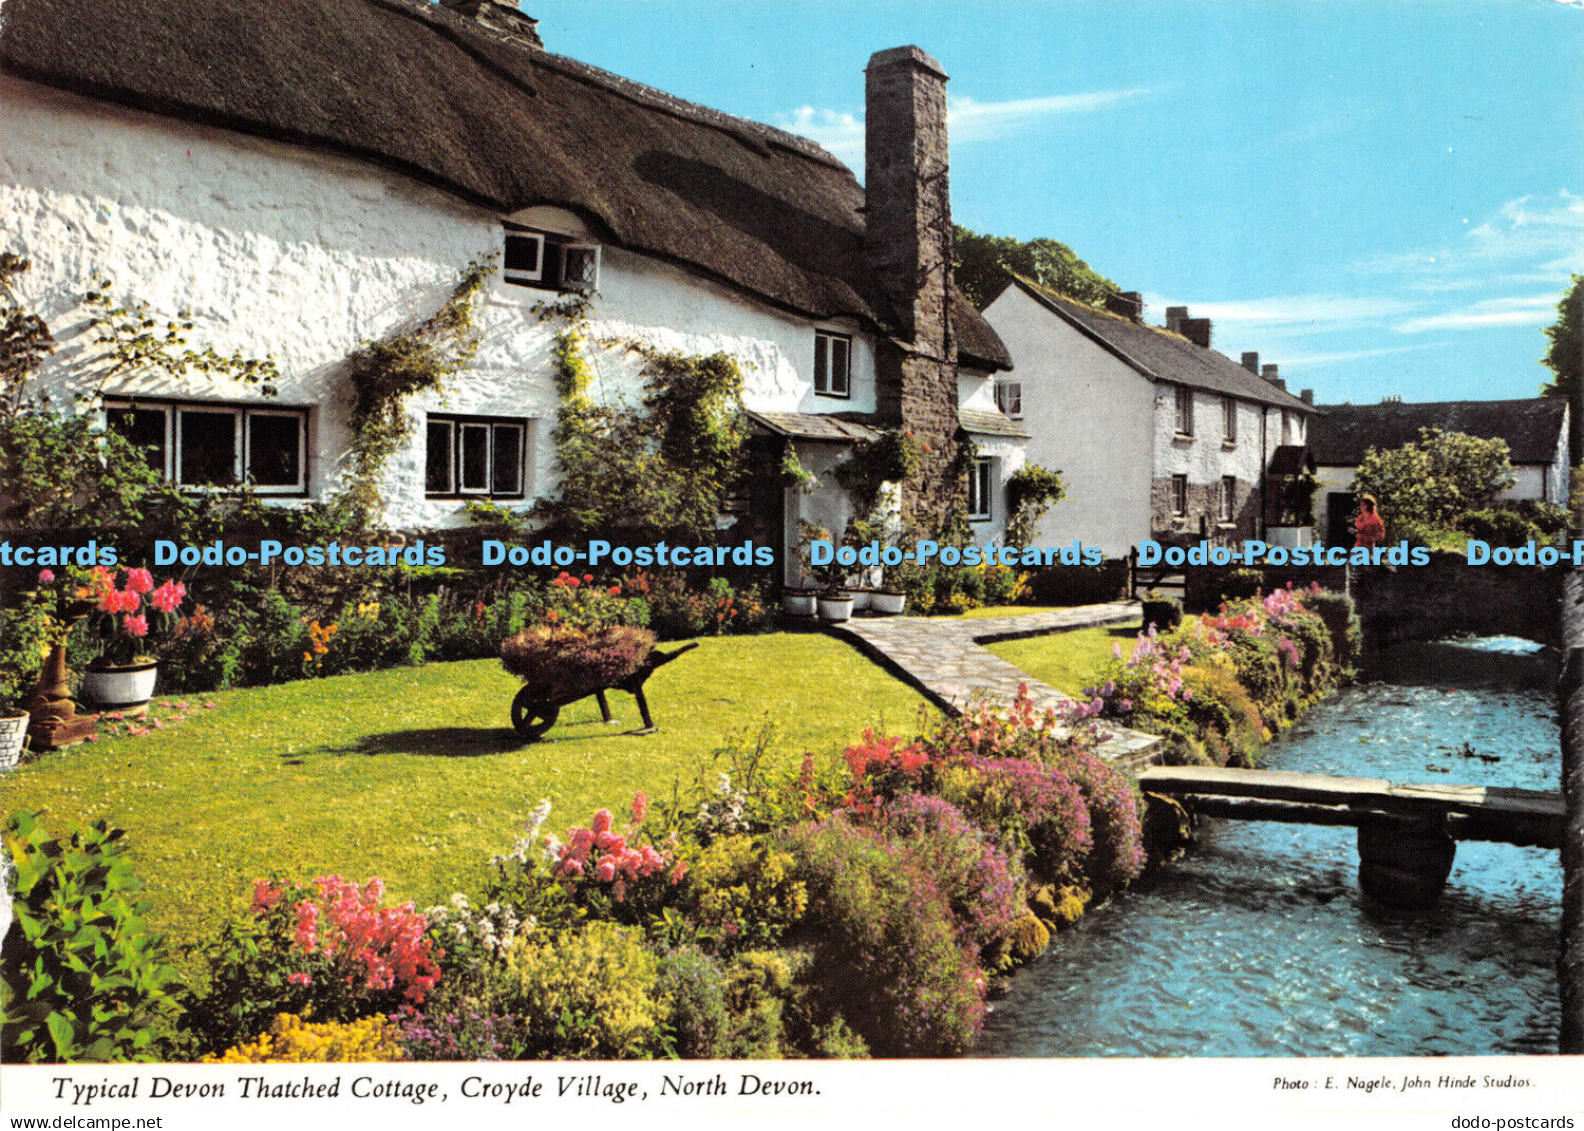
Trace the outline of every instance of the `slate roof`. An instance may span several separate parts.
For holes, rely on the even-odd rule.
[[[1541,397],[1532,399],[1414,403],[1393,402],[1369,405],[1346,404],[1318,406],[1319,415],[1308,424],[1307,441],[1317,463],[1334,466],[1357,466],[1369,448],[1394,448],[1420,439],[1420,428],[1436,427],[1448,432],[1459,432],[1485,439],[1500,438],[1507,442],[1513,464],[1552,464],[1566,438],[1566,398]]]
[[[848,314],[883,331],[901,325],[864,265],[864,191],[849,168],[809,140],[677,99],[651,88],[510,40],[440,6],[410,0],[6,0],[0,10],[0,67],[17,76],[121,105],[365,160],[421,180],[502,215],[542,203],[580,213],[607,241],[681,265],[781,307],[816,319]],[[970,305],[958,298],[951,316],[964,363],[990,370],[1011,367],[1004,345]]]
[[[1314,471],[1317,463],[1306,445],[1278,445],[1274,451],[1268,469],[1269,475],[1291,477]],[[1313,428],[1312,421],[1309,427]]]
[[[1282,408],[1314,413],[1314,407],[1253,373],[1217,350],[1203,348],[1178,334],[1094,308],[1068,298],[1016,274],[1008,285],[1015,286],[1145,377]]]
[[[882,432],[870,425],[829,415],[791,412],[767,412],[745,409],[745,415],[751,420],[773,433],[796,439],[843,443],[869,442],[879,438]]]
[[[959,422],[962,430],[971,434],[1026,439],[1031,435],[1020,423],[1000,412],[984,412],[972,410],[959,409]]]

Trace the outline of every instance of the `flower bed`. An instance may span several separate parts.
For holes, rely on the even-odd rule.
[[[596,689],[613,686],[633,675],[648,661],[656,640],[652,631],[621,625],[589,630],[546,627],[527,629],[501,643],[501,659],[506,670],[537,690],[543,698],[553,701],[579,697]]]

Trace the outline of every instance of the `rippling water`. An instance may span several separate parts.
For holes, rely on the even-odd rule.
[[[1119,1056],[1397,1055],[1547,1053],[1555,1051],[1558,1022],[1556,962],[1561,871],[1556,851],[1462,842],[1446,892],[1430,915],[1391,913],[1364,902],[1357,888],[1355,830],[1256,822],[1212,822],[1191,854],[1149,883],[1088,916],[1018,977],[990,1015],[978,1055],[1030,1057]],[[1554,697],[1543,657],[1512,655],[1522,642],[1496,641],[1470,646],[1432,645],[1394,654],[1375,680],[1344,690],[1316,708],[1270,748],[1268,767],[1423,782],[1557,789],[1559,754]]]

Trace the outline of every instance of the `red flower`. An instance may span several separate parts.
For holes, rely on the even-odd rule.
[[[124,631],[130,636],[141,638],[147,636],[148,628],[146,617],[139,615],[128,615],[123,617],[122,626]]]
[[[136,568],[128,571],[127,580],[127,590],[133,593],[142,594],[151,592],[154,588],[154,584],[151,572],[143,568]]]

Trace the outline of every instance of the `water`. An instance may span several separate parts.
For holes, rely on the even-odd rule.
[[[1086,917],[1013,982],[988,1019],[978,1055],[1030,1057],[1125,1056],[1475,1055],[1555,1052],[1558,1025],[1556,957],[1561,871],[1556,851],[1461,842],[1447,890],[1430,914],[1393,913],[1368,905],[1357,890],[1355,830],[1250,822],[1208,822],[1194,851],[1152,881]],[[1400,649],[1366,682],[1344,690],[1314,709],[1270,748],[1269,767],[1383,778],[1405,783],[1484,784],[1556,790],[1559,759],[1554,695],[1546,660],[1524,642],[1506,640]]]

